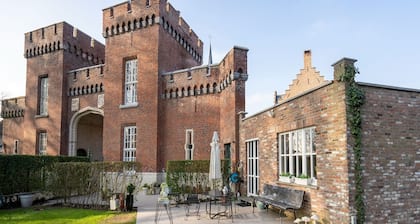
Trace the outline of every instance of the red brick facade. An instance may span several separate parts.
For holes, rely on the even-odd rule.
[[[334,65],[334,81],[326,81],[311,65],[310,51],[305,52],[303,69],[284,96],[276,96],[276,105],[261,112],[244,118],[242,113],[245,109],[245,83],[247,79],[247,48],[234,46],[218,64],[202,65],[203,43],[175,9],[165,0],[151,0],[148,6],[144,0],[134,0],[103,9],[103,35],[107,42],[103,45],[65,22],[45,27],[25,34],[25,56],[27,60],[26,97],[2,100],[3,134],[3,151],[8,154],[38,154],[39,133],[44,132],[48,134],[46,153],[50,155],[76,155],[86,153],[94,160],[122,161],[123,157],[124,139],[124,127],[136,126],[136,160],[142,163],[144,172],[156,174],[161,172],[168,160],[181,160],[186,158],[187,149],[191,146],[193,159],[209,159],[211,138],[214,131],[219,131],[221,147],[231,157],[234,170],[238,167],[245,181],[241,188],[242,194],[247,194],[248,174],[247,141],[258,141],[259,188],[268,183],[305,190],[304,207],[297,212],[301,215],[316,212],[324,223],[349,223],[356,213],[355,202],[354,160],[353,143],[348,124],[349,114],[346,103],[346,84],[340,81],[343,64],[353,65],[356,60],[344,59]],[[362,108],[362,143],[363,195],[366,211],[366,223],[418,223],[420,211],[419,206],[419,176],[420,90],[406,89],[359,83],[359,87],[364,91],[366,101]],[[314,147],[316,151],[316,176],[310,185],[305,185],[280,181],[279,160],[279,135],[305,128],[315,128]],[[137,103],[125,106],[125,62],[133,59],[137,59]],[[47,114],[40,114],[40,80],[48,76],[48,95]]]
[[[230,146],[233,161],[238,158],[239,119],[238,112],[245,110],[245,82],[247,78],[247,49],[235,46],[220,63],[209,65],[202,65],[203,43],[175,9],[166,0],[151,0],[147,6],[144,0],[134,0],[103,9],[103,35],[106,40],[105,46],[65,22],[52,25],[25,34],[25,56],[27,60],[27,94],[20,106],[24,111],[19,118],[5,116],[5,133],[10,133],[10,137],[5,137],[6,149],[12,147],[12,141],[19,140],[22,144],[18,153],[29,154],[39,154],[38,136],[41,131],[47,133],[47,155],[90,155],[93,160],[121,161],[123,157],[124,139],[124,128],[128,126],[136,126],[136,159],[143,164],[143,171],[155,173],[164,169],[167,160],[181,160],[186,158],[186,134],[187,130],[192,132],[193,159],[208,159],[212,134],[216,131],[220,132],[221,144]],[[137,104],[125,105],[125,62],[133,59],[137,59]],[[41,115],[39,111],[41,98],[40,81],[42,77],[48,77],[48,94],[47,113]],[[4,113],[16,110],[8,103],[3,109]],[[11,131],[8,127],[18,127]]]

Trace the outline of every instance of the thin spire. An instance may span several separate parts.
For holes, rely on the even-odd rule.
[[[211,36],[209,36],[210,42],[209,48],[209,52],[208,65],[209,65],[213,64],[212,55],[211,40]]]
[[[210,42],[209,57],[208,63],[209,65],[213,64],[212,55],[212,53],[211,42]]]

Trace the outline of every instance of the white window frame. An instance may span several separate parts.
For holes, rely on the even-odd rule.
[[[247,195],[249,196],[258,195],[259,191],[259,139],[250,139],[245,142],[246,146],[247,160]]]
[[[125,75],[124,96],[124,105],[137,105],[137,84],[138,80],[137,76],[138,66],[137,68],[138,64],[137,58],[132,60],[127,60],[125,63]]]
[[[185,143],[185,160],[193,160],[194,158],[194,138],[193,129],[188,129],[186,130]],[[189,148],[189,145],[191,145],[191,148]]]
[[[136,144],[137,134],[137,130],[136,126],[126,126],[128,127],[124,127],[123,147],[123,161],[128,162],[135,162],[136,160]]]
[[[38,135],[38,154],[41,155],[47,155],[47,132],[39,132]]]
[[[39,115],[43,115],[44,116],[48,115],[48,76],[42,76],[41,78],[40,76],[39,87]]]
[[[279,175],[286,174],[286,173],[296,177],[303,175],[316,180],[316,151],[314,143],[315,131],[315,127],[306,128],[278,134],[278,141],[279,171]]]

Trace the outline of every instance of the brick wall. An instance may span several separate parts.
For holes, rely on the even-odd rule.
[[[360,85],[365,93],[366,101],[362,109],[363,129],[362,143],[363,161],[363,176],[364,198],[366,206],[366,223],[420,223],[420,197],[419,184],[420,180],[419,165],[420,143],[420,91],[360,83]]]
[[[2,99],[1,116],[3,118],[2,122],[4,122],[0,126],[1,130],[0,134],[2,134],[3,152],[5,154],[15,154],[15,141],[18,141],[18,145],[17,152],[18,154],[22,153],[22,143],[24,139],[23,136],[24,125],[23,124],[24,119],[25,97],[20,97],[18,98],[14,98],[3,100]]]
[[[345,87],[343,83],[333,82],[315,90],[288,100],[274,107],[243,120],[240,126],[240,151],[241,149],[240,160],[246,164],[246,155],[245,142],[249,139],[259,139],[260,190],[265,182],[303,190],[305,191],[304,207],[299,214],[309,214],[313,211],[333,223],[346,223],[349,219],[349,207],[348,174],[346,136]],[[279,175],[278,166],[278,146],[277,137],[279,133],[305,128],[308,127],[315,127],[315,142],[317,155],[317,187],[303,186],[278,182]]]
[[[67,71],[81,67],[103,63],[104,53],[104,46],[87,35],[66,23],[63,22],[29,32],[25,34],[25,56],[27,60],[26,95],[26,103],[24,123],[25,128],[24,133],[23,154],[36,154],[37,134],[41,130],[47,132],[48,137],[47,154],[52,155],[66,154],[68,143],[68,100],[67,96],[68,90],[68,85],[66,76]],[[48,116],[38,116],[39,80],[41,76],[48,76]]]

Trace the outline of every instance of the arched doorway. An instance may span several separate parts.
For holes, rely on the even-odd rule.
[[[91,107],[81,110],[75,114],[74,114],[70,122],[69,147],[69,156],[88,156],[94,161],[103,161],[102,145],[103,139],[102,140],[103,128],[103,111],[96,108],[89,108]]]

